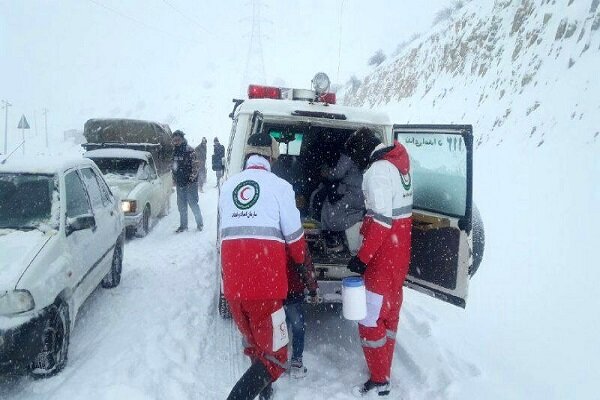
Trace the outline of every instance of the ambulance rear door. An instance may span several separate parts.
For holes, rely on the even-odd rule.
[[[472,187],[473,175],[472,156],[473,148],[472,125],[393,125],[394,139],[405,146],[410,155],[411,167],[411,183],[413,191],[413,218],[411,264],[405,285],[436,298],[464,308],[468,292],[469,268],[472,262]]]

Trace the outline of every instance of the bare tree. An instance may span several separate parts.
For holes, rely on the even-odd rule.
[[[440,23],[441,22],[448,20],[452,17],[453,11],[454,11],[452,7],[445,7],[436,12],[436,13],[434,17],[432,25],[436,25]]]
[[[408,40],[402,41],[404,42],[399,43],[394,51],[391,55],[393,57],[397,56],[399,54],[409,45],[417,39],[421,37],[421,34],[417,33],[414,33]]]
[[[353,74],[347,83],[348,86],[350,86],[352,92],[354,92],[358,90],[362,83],[360,79],[359,79],[354,75]]]
[[[369,66],[378,66],[385,61],[386,57],[382,49],[379,49],[369,58],[368,63]]]
[[[455,0],[453,4],[453,7],[455,11],[457,11],[461,9],[465,6],[466,2],[466,0]]]
[[[432,25],[436,25],[439,23],[450,19],[454,14],[465,6],[467,2],[472,0],[455,0],[451,5],[443,8],[436,12]]]

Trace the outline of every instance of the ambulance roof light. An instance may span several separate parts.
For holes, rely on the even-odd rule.
[[[321,102],[329,104],[336,104],[336,93],[331,92],[327,92],[320,95],[318,99]]]
[[[248,99],[281,99],[281,89],[277,87],[264,86],[260,85],[249,85],[248,90]]]

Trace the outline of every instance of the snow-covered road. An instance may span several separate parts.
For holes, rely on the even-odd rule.
[[[560,150],[508,156],[491,148],[479,151],[475,197],[486,225],[486,252],[480,269],[472,282],[466,311],[406,289],[393,368],[393,399],[427,400],[434,399],[589,399],[598,370],[581,361],[599,359],[598,349],[590,346],[597,331],[598,313],[592,293],[600,277],[598,270],[586,268],[586,258],[592,249],[593,235],[586,233],[599,223],[597,216],[570,212],[591,209],[595,200],[585,185],[595,178],[589,168],[595,157],[594,149],[582,147],[570,161],[572,170],[585,171],[575,178],[569,176],[569,168],[548,173]],[[173,233],[179,222],[176,209],[157,223],[147,237],[126,242],[123,282],[114,290],[97,289],[85,304],[72,334],[68,366],[58,376],[45,380],[0,378],[0,400],[76,399],[223,399],[249,364],[241,354],[241,344],[234,324],[219,317],[215,307],[218,291],[215,244],[217,191],[213,188],[199,198],[205,219],[205,232]],[[308,310],[305,361],[310,373],[303,381],[284,376],[275,385],[277,400],[351,399],[350,387],[366,379],[366,371],[355,324],[344,320],[339,309],[321,307]],[[567,182],[560,193],[554,189],[554,181]],[[511,179],[498,185],[498,170]]]
[[[201,205],[205,219],[205,232],[191,231],[177,235],[173,233],[178,221],[177,211],[173,209],[169,215],[158,222],[146,238],[127,241],[122,284],[114,290],[97,289],[84,305],[72,334],[68,365],[62,373],[50,379],[37,381],[29,378],[5,379],[0,382],[0,398],[5,399],[223,399],[248,365],[240,351],[241,345],[237,331],[231,321],[222,320],[216,312],[217,286],[215,241],[216,215],[215,208],[217,193],[213,188],[201,197]],[[276,385],[277,397],[283,399],[350,399],[348,387],[367,378],[355,324],[342,320],[340,310],[324,307],[309,310],[305,362],[310,372],[305,380],[293,380],[285,375]],[[401,343],[396,352],[394,376],[398,392],[419,394],[420,398],[444,397],[444,392],[451,382],[479,374],[477,367],[461,360],[435,344],[431,337],[430,321],[435,320],[435,316],[409,301],[402,318],[403,330]]]

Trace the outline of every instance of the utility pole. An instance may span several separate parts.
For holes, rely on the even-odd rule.
[[[2,100],[3,106],[3,107],[5,110],[5,125],[4,144],[4,154],[7,154],[7,137],[8,137],[7,133],[7,129],[8,123],[7,125],[8,113],[8,107],[12,106],[13,105],[6,100]]]
[[[38,111],[34,110],[34,122],[35,134],[36,138],[38,136],[37,121],[37,112]]]
[[[267,83],[263,57],[262,40],[263,36],[261,26],[262,19],[261,12],[262,7],[261,0],[252,0],[252,30],[251,30],[249,46],[243,80],[242,84],[243,88],[250,83],[256,83],[263,84]]]
[[[47,120],[47,115],[48,111],[45,107],[43,110],[43,111],[45,127],[45,145],[47,149],[49,144],[48,139]]]

